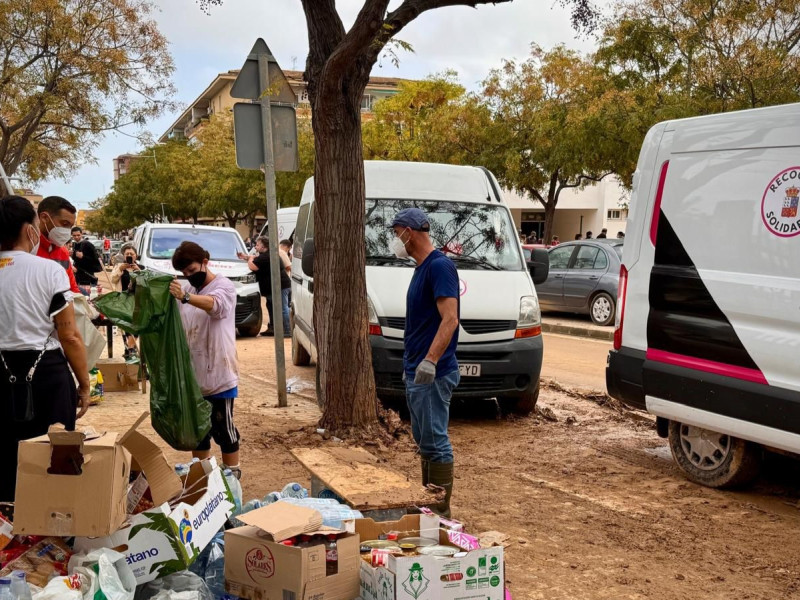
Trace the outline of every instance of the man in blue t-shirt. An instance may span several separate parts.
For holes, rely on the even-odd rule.
[[[432,484],[446,489],[446,499],[435,508],[442,516],[449,517],[453,480],[453,453],[448,433],[450,399],[460,380],[456,351],[458,336],[460,308],[459,280],[455,264],[432,245],[429,234],[430,226],[426,213],[416,207],[399,211],[391,225],[395,235],[390,246],[398,257],[412,257],[417,265],[407,293],[404,363],[404,375],[413,436],[418,446],[421,457],[423,485]]]

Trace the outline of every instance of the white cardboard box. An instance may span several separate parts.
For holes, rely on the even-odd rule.
[[[387,567],[373,567],[362,560],[360,570],[361,600],[504,600],[504,567],[502,546],[465,552],[459,557],[440,558],[429,556],[390,556]],[[359,519],[354,522],[355,532],[359,533],[361,540],[377,539],[379,534],[394,531],[401,532],[401,537],[419,536],[433,539],[440,543],[450,544],[446,531],[438,529],[438,517],[427,515],[408,515],[396,522],[375,522],[370,519]]]
[[[145,512],[131,516],[126,526],[109,536],[101,538],[75,538],[75,550],[81,552],[104,547],[115,549],[124,554],[134,573],[138,585],[187,568],[210,542],[222,527],[234,508],[233,496],[222,472],[213,457],[192,465],[190,472],[185,478],[185,493],[173,502],[165,503]]]

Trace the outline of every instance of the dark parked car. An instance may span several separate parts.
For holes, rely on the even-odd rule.
[[[623,245],[623,240],[610,239],[566,242],[549,249],[550,268],[548,278],[544,283],[535,286],[542,311],[559,311],[589,314],[593,322],[600,325],[608,325],[614,322],[617,299],[619,275]]]

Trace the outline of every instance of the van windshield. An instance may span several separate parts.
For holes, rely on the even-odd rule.
[[[153,228],[147,255],[152,258],[162,259],[171,258],[179,245],[184,241],[191,241],[198,244],[209,253],[211,260],[238,261],[237,253],[246,251],[241,239],[234,231],[221,229],[217,230],[186,228]]]
[[[434,246],[456,262],[460,270],[524,270],[525,266],[521,257],[513,223],[507,209],[502,205],[433,201],[421,201],[382,199],[366,199],[366,246],[367,264],[406,267],[414,267],[413,261],[392,260],[393,254],[389,246],[394,234],[389,227],[395,215],[402,209],[416,207],[424,211],[429,217],[431,228],[430,234]]]

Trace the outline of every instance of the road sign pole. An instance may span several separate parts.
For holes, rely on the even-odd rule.
[[[2,180],[6,188],[8,195],[13,195],[15,192],[13,187],[1,163],[0,164],[0,180]]]
[[[259,53],[258,58],[259,85],[261,92],[260,102],[262,119],[264,154],[264,168],[266,192],[266,214],[269,226],[268,231],[271,273],[271,286],[274,323],[270,323],[274,330],[275,341],[276,379],[279,408],[288,406],[286,385],[283,317],[280,269],[285,269],[279,254],[279,245],[277,219],[277,199],[275,179],[275,169],[272,136],[272,125],[270,99],[266,92],[269,88],[269,54]]]

